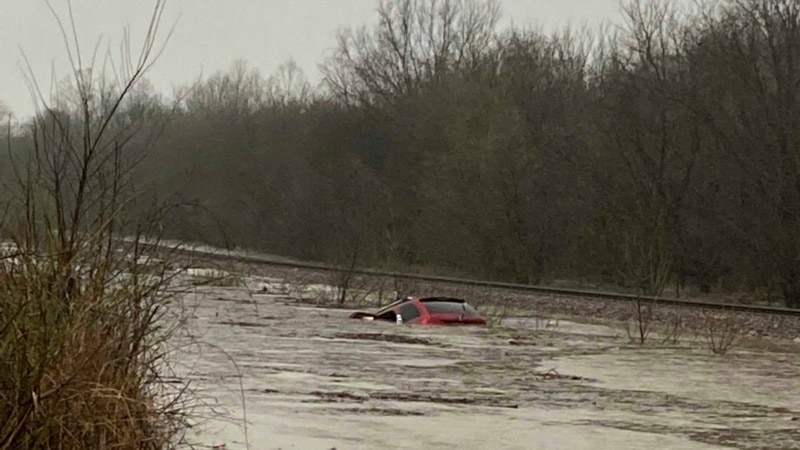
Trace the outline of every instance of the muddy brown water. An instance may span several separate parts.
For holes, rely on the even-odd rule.
[[[191,312],[190,331],[196,344],[183,348],[173,359],[182,377],[190,380],[206,405],[197,411],[208,418],[191,430],[190,438],[201,448],[250,449],[604,449],[800,449],[800,354],[736,350],[723,357],[711,355],[702,345],[686,343],[669,347],[631,345],[620,330],[596,324],[588,325],[562,320],[557,322],[512,318],[493,328],[426,328],[346,319],[350,310],[318,308],[295,303],[279,294],[256,294],[260,280],[250,279],[247,288],[199,287],[182,299]]]

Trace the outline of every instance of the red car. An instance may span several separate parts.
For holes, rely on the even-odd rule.
[[[405,323],[424,325],[475,325],[486,326],[486,320],[470,305],[465,301],[461,299],[445,297],[430,297],[426,298],[406,297],[382,308],[375,313],[363,312],[355,312],[350,315],[350,319],[378,320],[395,321]]]

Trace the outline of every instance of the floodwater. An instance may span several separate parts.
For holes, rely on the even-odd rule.
[[[624,334],[610,327],[565,321],[511,318],[496,328],[425,328],[347,319],[350,310],[317,308],[298,304],[278,293],[270,294],[277,280],[248,279],[248,287],[198,287],[183,300],[191,312],[191,344],[179,352],[174,359],[181,376],[189,379],[206,406],[200,409],[208,419],[190,431],[197,448],[253,449],[563,449],[800,449],[800,354],[735,350],[725,356],[715,356],[698,343],[667,347],[630,345]],[[269,283],[268,293],[256,292]]]

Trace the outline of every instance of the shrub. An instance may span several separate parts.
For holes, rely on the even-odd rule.
[[[145,235],[156,228],[166,209],[151,209],[149,213],[131,210],[138,198],[132,184],[133,168],[144,155],[148,140],[138,132],[153,127],[124,114],[127,99],[156,55],[155,40],[164,3],[157,0],[140,55],[126,55],[107,72],[104,67],[81,67],[80,51],[74,22],[58,21],[70,60],[74,62],[71,83],[50,101],[43,99],[32,73],[30,81],[41,103],[26,132],[27,151],[8,151],[19,156],[14,161],[15,189],[0,221],[0,236],[7,240],[0,268],[0,449],[52,448],[65,449],[158,449],[177,442],[187,417],[180,404],[185,386],[165,382],[161,377],[166,367],[167,340],[178,324],[168,314],[171,281],[179,271],[169,269],[169,252],[160,252],[158,259],[142,242]],[[99,78],[116,67],[122,70],[112,78]],[[119,239],[124,234],[133,235],[133,239]]]

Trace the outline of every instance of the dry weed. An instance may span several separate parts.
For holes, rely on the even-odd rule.
[[[175,253],[163,248],[158,258],[143,237],[157,230],[168,209],[142,206],[133,185],[134,169],[158,134],[160,124],[117,119],[132,91],[159,53],[156,37],[165,2],[157,0],[139,54],[131,54],[130,34],[126,30],[121,61],[107,60],[90,70],[83,66],[76,26],[70,11],[62,21],[53,9],[72,66],[70,82],[53,90],[51,99],[45,99],[32,73],[28,79],[39,104],[26,132],[32,150],[8,152],[21,155],[12,161],[15,185],[0,225],[0,236],[9,241],[0,272],[0,449],[160,449],[178,444],[187,423],[186,384],[164,379],[168,367],[169,339],[181,323],[169,311],[174,298],[173,283],[181,272],[168,262]]]
[[[635,342],[643,346],[652,332],[651,326],[653,317],[653,306],[652,302],[646,301],[638,298],[629,302],[629,312],[628,317],[625,321],[625,328],[626,334],[631,342]]]
[[[716,313],[709,311],[705,311],[702,316],[703,331],[708,347],[714,354],[723,355],[736,345],[740,337],[742,329],[740,322],[734,315],[724,313]]]
[[[665,322],[663,328],[663,337],[661,343],[664,344],[677,344],[680,340],[686,330],[687,326],[686,321],[683,314],[679,308],[672,308],[666,313]]]

